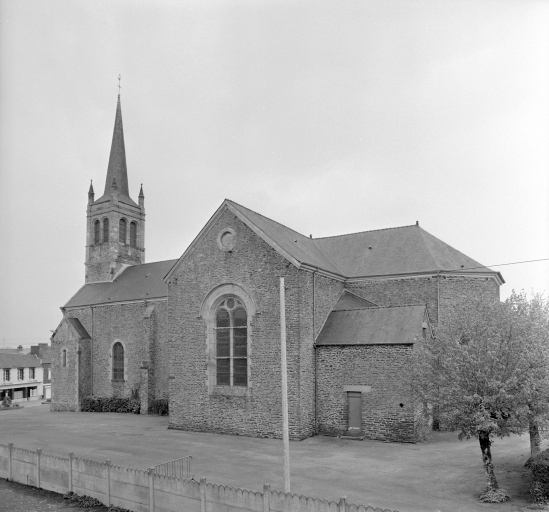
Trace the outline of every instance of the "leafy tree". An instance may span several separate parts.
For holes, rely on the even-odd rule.
[[[549,302],[540,294],[536,294],[529,300],[524,293],[517,294],[513,292],[507,302],[512,308],[515,315],[523,326],[523,337],[522,350],[523,356],[527,361],[527,372],[519,401],[528,407],[524,410],[527,418],[522,418],[522,422],[526,423],[530,437],[531,458],[540,452],[541,437],[546,437],[549,429]]]
[[[419,396],[438,410],[439,420],[444,428],[459,432],[459,439],[478,438],[488,486],[479,498],[484,501],[498,502],[508,500],[508,493],[498,487],[490,448],[493,438],[522,433],[528,425],[539,426],[549,414],[542,396],[547,390],[547,347],[543,346],[541,328],[547,307],[543,300],[529,302],[525,296],[514,294],[504,303],[477,299],[455,309],[443,319],[433,340],[426,340],[416,346],[414,386]]]

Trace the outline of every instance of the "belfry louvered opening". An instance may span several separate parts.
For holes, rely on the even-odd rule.
[[[126,219],[122,218],[119,222],[119,242],[123,244],[126,244],[127,229],[127,223]]]
[[[108,218],[104,218],[103,221],[103,243],[107,243],[109,240],[109,220]]]
[[[131,222],[130,227],[130,246],[135,248],[137,245],[137,225],[135,222]]]
[[[94,225],[94,244],[99,244],[101,241],[101,229],[100,222],[99,220],[95,220]]]
[[[216,311],[216,321],[215,325],[216,335],[216,382],[218,386],[241,386],[246,387],[248,383],[247,367],[248,345],[247,313],[242,303],[235,298],[231,297],[222,301]]]

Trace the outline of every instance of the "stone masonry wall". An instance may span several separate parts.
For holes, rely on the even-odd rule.
[[[444,321],[444,312],[457,308],[461,304],[466,304],[473,298],[480,298],[488,301],[500,299],[499,287],[493,278],[481,277],[474,278],[463,276],[441,276],[440,285],[440,311],[441,321]]]
[[[499,300],[499,286],[493,278],[468,276],[450,276],[440,275],[440,276],[399,279],[381,279],[347,283],[346,288],[356,294],[381,306],[391,306],[413,304],[426,304],[431,322],[436,325],[439,321],[438,314],[443,316],[445,308],[455,308],[458,304],[467,302],[476,297],[483,297],[489,300]]]
[[[167,308],[166,301],[141,302],[135,303],[76,308],[66,311],[67,316],[78,318],[93,339],[80,341],[80,367],[78,388],[76,382],[76,369],[77,345],[76,336],[66,322],[62,323],[55,335],[52,345],[52,410],[77,410],[78,406],[76,397],[78,392],[80,401],[87,396],[108,397],[112,396],[129,397],[132,391],[141,388],[141,374],[140,367],[143,361],[151,362],[149,380],[151,398],[167,398],[169,388],[168,381],[169,355],[167,340]],[[112,346],[115,341],[123,342],[125,358],[125,382],[112,382]],[[62,368],[61,361],[63,347],[68,349],[67,368]],[[150,318],[144,318],[145,313],[152,305],[154,309]]]
[[[76,337],[66,322],[63,320],[52,339],[52,375],[51,380],[52,392],[51,411],[76,411],[78,407],[77,390],[77,370],[78,344]],[[63,366],[63,350],[66,350],[66,366]]]
[[[155,390],[155,394],[168,386],[167,381],[168,355],[166,349],[166,336],[167,326],[165,321],[166,301],[141,302],[97,306],[93,308],[93,396],[106,397],[114,396],[121,397],[129,397],[133,391],[138,390],[141,384],[141,373],[140,368],[143,361],[148,361],[153,357],[155,365],[151,365],[151,387]],[[125,363],[125,382],[112,381],[112,346],[115,341],[119,341],[124,345]],[[152,320],[143,319],[147,309],[150,305],[154,305],[154,315],[158,315],[164,322],[155,322],[155,326],[151,329],[151,333],[154,337],[152,341],[152,355],[150,350],[151,340],[146,338],[144,322]],[[161,392],[161,396],[165,397],[165,392]],[[155,383],[158,378],[158,387]]]
[[[436,277],[415,277],[417,278],[367,280],[359,282],[346,283],[346,288],[357,295],[373,302],[381,306],[392,306],[418,304],[426,304],[431,321],[437,323],[438,286]]]
[[[318,398],[318,425],[320,434],[331,435],[344,435],[348,427],[348,417],[347,394],[343,386],[371,386],[371,392],[362,392],[362,427],[364,435],[370,439],[412,442],[416,441],[416,427],[414,423],[415,409],[409,374],[409,360],[413,345],[362,345],[360,346],[317,346]]]
[[[150,352],[149,356],[150,364],[149,378],[152,378],[151,390],[155,399],[167,399],[169,396],[169,377],[170,357],[168,339],[167,301],[161,302],[156,302],[151,317],[149,334],[150,332]]]
[[[338,301],[345,288],[344,283],[323,276],[315,275],[314,279],[315,297],[314,310],[315,308],[315,340],[320,332],[328,316]]]
[[[260,437],[281,437],[282,429],[280,357],[280,324],[279,277],[285,277],[289,410],[290,437],[297,440],[313,433],[314,394],[311,374],[313,370],[312,294],[308,295],[312,282],[309,276],[295,268],[227,209],[188,255],[171,278],[169,285],[170,342],[171,346],[170,428],[227,433]],[[211,393],[208,382],[210,372],[215,373],[215,365],[208,367],[207,324],[201,315],[203,302],[215,288],[229,283],[240,286],[246,291],[255,305],[256,314],[251,320],[249,358],[249,384],[247,389],[236,390],[240,397],[225,391]],[[231,228],[235,235],[235,245],[231,251],[222,251],[218,245],[218,234],[225,228]]]

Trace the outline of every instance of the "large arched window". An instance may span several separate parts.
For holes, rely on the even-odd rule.
[[[248,343],[247,328],[247,314],[243,304],[237,299],[232,296],[223,300],[217,307],[215,328],[216,334],[216,385],[221,386],[247,386],[248,382],[247,371],[247,347]]]
[[[100,239],[100,222],[101,221],[97,220],[94,223],[94,244],[99,244],[101,240]]]
[[[135,248],[137,245],[137,225],[135,222],[131,222],[130,227],[130,246]]]
[[[124,357],[124,348],[121,342],[115,342],[112,348],[112,380],[117,381],[124,381],[124,364],[125,366]]]
[[[119,224],[119,242],[125,244],[126,244],[127,227],[127,223],[126,219],[120,219]]]
[[[103,243],[105,243],[109,241],[109,220],[108,218],[104,218],[103,221]]]

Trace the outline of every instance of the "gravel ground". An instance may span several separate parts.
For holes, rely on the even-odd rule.
[[[416,444],[385,443],[377,441],[357,441],[318,436],[290,444],[292,492],[338,501],[344,495],[350,503],[359,503],[408,512],[525,512],[532,510],[529,489],[532,473],[523,465],[529,454],[528,436],[516,436],[495,440],[492,449],[498,482],[512,497],[511,501],[496,505],[478,502],[477,497],[486,484],[478,440],[458,441],[456,433],[436,432],[428,442]],[[193,455],[194,478],[207,477],[209,482],[250,489],[261,490],[264,483],[270,483],[273,489],[281,489],[283,484],[282,445],[280,440],[169,430],[167,417],[109,413],[53,413],[44,405],[11,412],[0,412],[1,442],[33,450],[41,447],[44,452],[64,456],[71,451],[77,456],[100,460],[111,459],[112,463],[142,469],[187,455]],[[547,448],[548,441],[544,440],[542,448]]]

